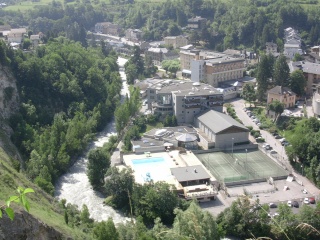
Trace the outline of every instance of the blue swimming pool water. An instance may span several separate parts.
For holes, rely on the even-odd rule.
[[[136,159],[132,160],[132,163],[135,165],[140,164],[144,164],[157,163],[164,162],[164,159],[160,157],[149,157],[151,158],[140,159]]]
[[[132,160],[133,166],[133,168],[136,174],[135,175],[142,178],[145,181],[153,180],[154,181],[162,181],[166,179],[170,173],[170,171],[163,157],[150,157],[149,158],[137,159]]]

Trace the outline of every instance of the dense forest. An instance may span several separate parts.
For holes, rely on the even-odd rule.
[[[0,47],[5,57],[3,64],[11,67],[16,76],[21,104],[19,112],[10,118],[10,124],[14,131],[12,139],[23,155],[27,159],[25,168],[29,177],[50,194],[54,192],[53,184],[57,178],[68,169],[70,165],[84,150],[97,131],[101,130],[112,117],[120,98],[120,91],[122,83],[118,72],[117,57],[112,51],[107,55],[102,47],[94,49],[93,48],[85,49],[79,44],[62,37],[50,40],[45,46],[38,47],[35,53],[24,53],[20,51],[14,51],[1,43]]]

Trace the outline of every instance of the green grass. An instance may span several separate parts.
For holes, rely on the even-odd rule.
[[[91,239],[91,236],[82,232],[79,228],[72,228],[65,224],[64,219],[63,212],[58,203],[54,198],[46,193],[37,186],[27,179],[25,175],[16,171],[11,164],[11,160],[10,156],[6,153],[2,147],[0,147],[0,205],[2,206],[5,202],[9,196],[17,195],[16,190],[18,186],[25,188],[29,187],[34,189],[36,193],[31,193],[27,195],[27,198],[30,203],[30,213],[36,218],[50,226],[54,228],[63,234],[65,238],[70,237],[74,239]],[[15,148],[9,146],[10,142],[8,138],[2,133],[0,135],[2,145],[11,147],[10,152]],[[15,210],[22,209],[19,205],[13,203],[12,206]]]
[[[147,124],[146,131],[147,132],[155,128],[163,128],[164,127],[162,122],[158,122],[154,124]]]

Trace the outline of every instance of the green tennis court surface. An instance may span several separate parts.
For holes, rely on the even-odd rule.
[[[197,156],[212,174],[219,180],[227,183],[230,182],[235,182],[245,180],[261,179],[265,178],[274,177],[287,176],[287,172],[271,159],[259,150],[250,150],[246,153],[245,149],[240,151],[234,151],[233,155],[232,157],[232,153],[216,152],[211,153],[197,154]]]

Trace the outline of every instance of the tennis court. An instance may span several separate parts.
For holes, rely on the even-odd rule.
[[[232,153],[216,152],[211,153],[197,154],[197,156],[207,168],[215,177],[221,181],[228,183],[229,182],[235,182],[245,180],[262,179],[272,177],[288,176],[286,175],[289,174],[271,159],[259,150],[248,150],[247,153],[244,149],[239,151],[234,151],[233,156]]]

